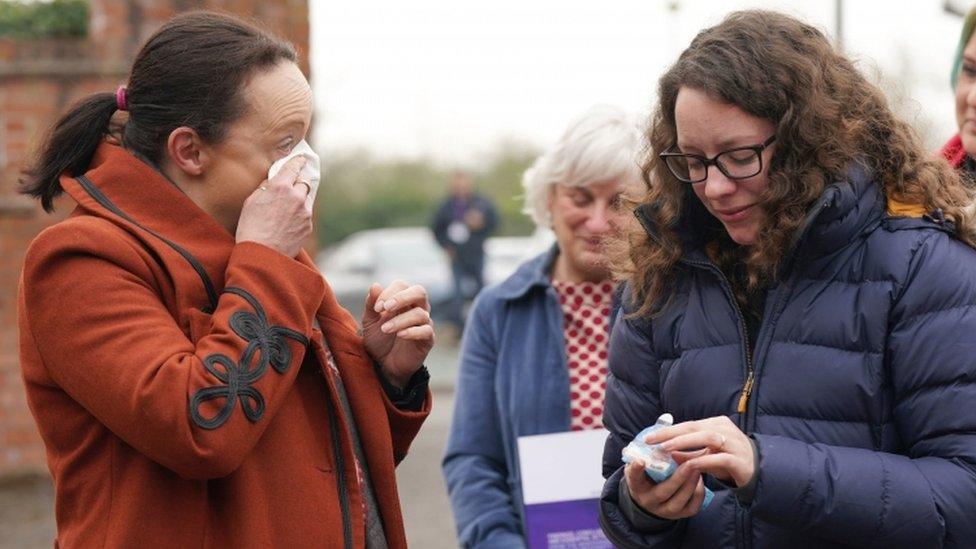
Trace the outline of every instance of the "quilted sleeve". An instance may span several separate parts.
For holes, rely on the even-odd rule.
[[[603,460],[603,476],[608,479],[604,487],[600,504],[600,523],[608,538],[616,545],[622,547],[667,547],[679,544],[685,521],[674,521],[671,525],[648,532],[639,531],[626,517],[626,513],[619,500],[623,476],[622,449],[641,430],[647,426],[648,418],[657,418],[661,411],[659,396],[659,375],[660,361],[652,351],[649,320],[628,317],[623,312],[615,321],[611,336],[609,358],[610,371],[607,382],[603,423],[610,432],[605,446]],[[626,288],[622,300],[626,304],[629,299]]]
[[[899,547],[970,547],[976,540],[976,523],[972,513],[976,506],[976,299],[976,252],[939,232],[920,240],[890,315],[885,364],[893,395],[892,410],[894,427],[903,445],[903,454],[807,443],[781,437],[756,434],[761,457],[758,487],[752,509],[755,516],[784,527],[814,533],[821,538],[858,546]]]

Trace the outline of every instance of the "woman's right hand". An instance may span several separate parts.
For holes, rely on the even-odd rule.
[[[297,256],[305,239],[312,233],[312,201],[308,199],[308,187],[304,184],[298,183],[298,177],[307,159],[303,156],[297,156],[288,161],[272,179],[265,181],[245,200],[238,223],[236,234],[236,242],[253,241],[272,248],[289,257]]]
[[[634,461],[625,466],[624,474],[631,497],[644,511],[662,519],[676,520],[693,516],[700,511],[705,493],[704,483],[701,474],[687,463],[681,464],[670,477],[661,483],[655,484],[646,474],[642,463]]]

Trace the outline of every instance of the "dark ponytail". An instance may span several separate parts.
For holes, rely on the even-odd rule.
[[[203,11],[196,11],[174,17],[149,38],[137,54],[128,81],[125,101],[128,117],[122,132],[122,145],[152,163],[161,164],[169,134],[178,127],[187,126],[194,129],[205,142],[218,143],[224,139],[227,126],[237,120],[249,107],[241,91],[248,76],[257,71],[268,69],[283,61],[298,62],[294,46],[253,25],[229,15]],[[79,175],[87,171],[95,151],[108,131],[110,120],[117,107],[115,93],[100,93],[85,99],[59,120],[42,146],[37,162],[25,171],[20,192],[40,199],[45,210],[52,211],[54,198],[63,192],[58,178],[62,174]]]
[[[80,174],[86,171],[96,150],[108,128],[109,122],[117,108],[115,95],[111,93],[98,93],[79,102],[67,113],[58,120],[45,141],[36,164],[26,170],[21,181],[21,193],[40,199],[44,211],[53,212],[53,200],[63,192],[59,179],[61,173]]]

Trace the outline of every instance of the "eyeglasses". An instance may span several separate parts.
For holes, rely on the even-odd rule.
[[[750,178],[760,173],[763,169],[762,152],[776,139],[774,134],[761,144],[734,148],[721,152],[710,159],[700,155],[666,151],[659,154],[673,175],[681,181],[688,183],[697,183],[705,181],[708,176],[708,167],[714,165],[726,176],[730,179],[736,180]]]

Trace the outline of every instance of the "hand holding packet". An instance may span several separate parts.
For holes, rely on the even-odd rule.
[[[307,161],[297,179],[307,181],[310,188],[309,193],[309,197],[313,203],[318,189],[321,177],[321,167],[320,158],[308,144],[304,139],[296,145],[288,155],[274,162],[269,169],[268,176],[269,180],[275,176],[289,160],[297,156],[305,156]]]
[[[622,451],[622,461],[628,464],[634,461],[639,461],[644,465],[645,473],[656,483],[662,482],[671,476],[677,468],[677,464],[668,452],[662,451],[659,444],[647,444],[644,439],[653,432],[659,429],[672,426],[674,421],[671,414],[665,413],[658,418],[655,424],[642,430]],[[706,487],[701,509],[707,508],[714,496],[713,492]]]

